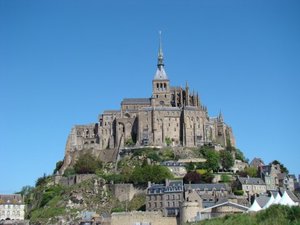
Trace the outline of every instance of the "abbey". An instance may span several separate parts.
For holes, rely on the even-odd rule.
[[[172,146],[193,147],[201,146],[207,144],[219,145],[226,147],[228,144],[235,145],[235,141],[231,127],[225,124],[221,113],[216,117],[209,117],[207,109],[200,101],[198,94],[190,91],[188,84],[184,88],[171,86],[170,81],[164,67],[164,58],[160,41],[158,56],[158,60],[156,72],[152,81],[152,95],[148,98],[125,98],[121,103],[121,109],[104,111],[99,117],[99,121],[95,124],[75,126],[72,130],[67,142],[66,153],[90,149],[95,153],[99,150],[109,149],[113,150],[120,149],[129,145],[137,146],[166,146],[167,144]]]

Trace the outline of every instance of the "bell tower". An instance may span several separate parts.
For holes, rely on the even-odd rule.
[[[159,33],[159,47],[158,58],[157,69],[154,78],[152,82],[152,106],[167,106],[167,107],[171,106],[171,99],[170,82],[164,68],[164,65],[163,60],[164,60],[162,48],[161,31]]]

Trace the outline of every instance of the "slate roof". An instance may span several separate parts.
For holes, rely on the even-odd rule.
[[[106,110],[102,113],[105,114],[111,114],[120,113],[120,110]]]
[[[208,183],[204,184],[185,184],[184,186],[185,190],[189,190],[190,189],[204,191],[204,190],[213,191],[211,190],[216,189],[216,191],[220,191],[222,189],[226,190],[230,190],[230,187],[227,185],[223,183],[219,183],[215,184],[211,183]]]
[[[168,80],[168,78],[163,66],[162,66],[158,68],[157,68],[154,78],[154,80]]]
[[[21,195],[19,194],[15,194],[11,195],[0,195],[0,205],[3,204],[23,204],[23,200]]]
[[[168,193],[179,192],[183,192],[183,181],[181,180],[169,180],[168,185],[160,184],[152,184],[150,188],[149,186],[147,193],[150,194],[159,194]]]
[[[161,163],[161,165],[171,167],[175,167],[184,166],[185,164],[181,162],[173,161],[165,161]]]
[[[243,184],[258,185],[265,185],[265,184],[261,178],[247,177],[238,177],[238,179],[242,185]]]
[[[247,211],[249,208],[245,206],[241,205],[238,204],[233,202],[227,201],[225,202],[223,202],[219,204],[216,204],[210,207],[200,210],[200,214],[201,212],[205,212],[211,210],[213,208],[219,207],[222,206],[227,205],[238,208],[242,210]]]
[[[123,104],[130,105],[150,105],[151,103],[151,99],[149,98],[124,98],[122,102],[121,101],[122,106]]]
[[[152,107],[145,107],[141,110],[148,111],[154,111],[152,110],[159,111],[180,111],[182,110],[178,107],[169,107],[159,106],[154,108]]]
[[[256,197],[256,200],[260,207],[262,208],[268,203],[269,199],[271,198],[265,195],[260,195],[262,196]]]

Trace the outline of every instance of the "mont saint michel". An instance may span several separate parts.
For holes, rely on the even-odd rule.
[[[167,146],[198,147],[207,144],[219,145],[221,148],[225,148],[228,144],[235,146],[235,139],[231,127],[225,123],[221,111],[217,117],[210,117],[206,106],[200,100],[198,92],[191,91],[187,81],[184,88],[180,86],[171,86],[171,81],[165,69],[162,45],[160,38],[156,72],[154,74],[152,82],[152,95],[148,98],[124,98],[121,103],[121,108],[118,110],[107,110],[100,114],[96,123],[84,125],[77,125],[73,127],[67,141],[65,152],[65,157],[63,169],[74,163],[75,157],[79,152],[90,151],[96,156],[105,161],[115,161],[120,150],[128,145],[137,147],[148,146]]]

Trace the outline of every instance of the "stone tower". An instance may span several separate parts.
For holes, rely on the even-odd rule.
[[[157,69],[154,78],[152,82],[152,106],[163,106],[167,107],[171,106],[171,97],[170,86],[170,82],[164,68],[163,57],[162,45],[161,36],[161,31],[160,33],[159,50],[158,54],[158,58]]]

